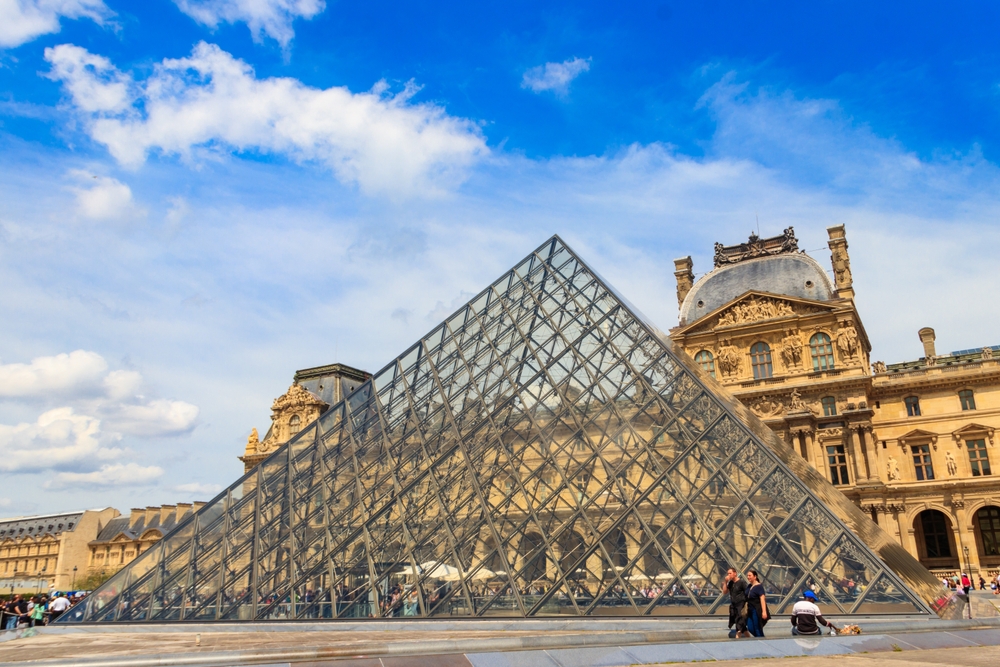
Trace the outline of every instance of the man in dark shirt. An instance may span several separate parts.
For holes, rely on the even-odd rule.
[[[730,638],[737,638],[751,635],[747,632],[745,615],[747,583],[741,579],[735,569],[730,566],[720,588],[725,593],[729,594],[730,598],[729,618]]]

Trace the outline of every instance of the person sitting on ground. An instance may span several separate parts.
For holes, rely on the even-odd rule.
[[[803,599],[795,603],[792,610],[791,622],[793,635],[818,635],[823,634],[819,626],[827,626],[835,633],[839,630],[830,622],[824,619],[819,608],[816,603],[817,599],[812,590],[806,590],[803,595]]]

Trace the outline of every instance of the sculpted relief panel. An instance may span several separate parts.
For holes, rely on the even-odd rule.
[[[717,326],[728,326],[753,322],[791,315],[795,312],[789,303],[775,299],[763,297],[752,297],[747,300],[736,304],[726,311],[722,313],[717,322]]]

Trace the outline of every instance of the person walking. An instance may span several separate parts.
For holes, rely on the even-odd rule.
[[[747,583],[741,579],[736,569],[730,566],[720,588],[725,593],[729,594],[730,598],[729,618],[730,638],[751,637],[747,629]]]
[[[980,574],[978,580],[979,578],[979,590],[986,590],[986,582],[982,575]]]
[[[961,587],[965,595],[968,595],[971,588],[972,583],[970,578],[968,574],[963,572],[961,576]]]
[[[803,594],[803,599],[795,603],[792,610],[791,622],[793,635],[822,635],[821,626],[827,626],[835,633],[839,630],[830,622],[824,619],[819,608],[816,603],[817,599],[812,590],[806,590]]]
[[[756,570],[748,570],[747,577],[749,587],[747,591],[747,604],[748,610],[747,629],[753,637],[765,637],[763,629],[769,618],[764,588]]]

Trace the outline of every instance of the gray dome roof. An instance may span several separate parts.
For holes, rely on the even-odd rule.
[[[833,285],[823,269],[814,259],[805,254],[801,253],[754,258],[718,268],[710,272],[697,281],[685,298],[680,310],[679,324],[684,325],[689,324],[751,290],[759,291],[818,301],[827,301],[834,298]]]

